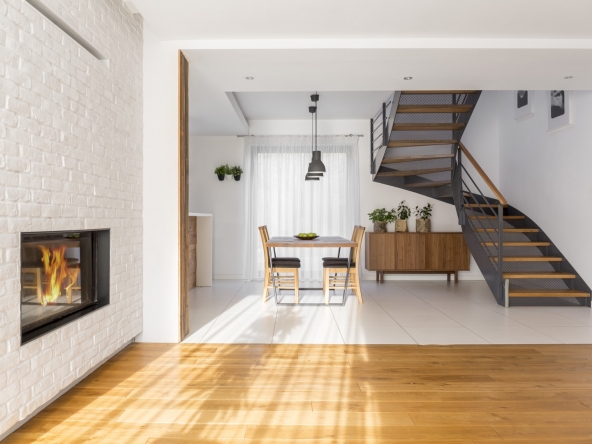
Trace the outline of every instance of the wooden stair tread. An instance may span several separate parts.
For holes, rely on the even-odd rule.
[[[462,129],[467,125],[464,123],[407,123],[403,124],[393,124],[393,131],[430,131],[453,130],[458,130]]]
[[[494,208],[500,205],[495,203],[488,204],[480,203],[482,204],[477,203],[473,203],[471,204],[464,204],[463,206],[466,208],[478,208],[480,207],[489,208],[489,206],[493,207]],[[506,204],[502,206],[507,208],[507,204]]]
[[[590,297],[590,293],[585,292],[571,289],[565,290],[548,290],[526,289],[517,289],[515,290],[510,290],[508,294],[511,297]]]
[[[564,259],[562,257],[542,256],[503,256],[503,262],[560,262]],[[491,260],[498,261],[498,257],[492,257]]]
[[[508,233],[537,233],[541,231],[539,229],[529,228],[505,228],[504,227],[503,232]],[[480,232],[497,232],[498,230],[494,228],[488,228],[484,229],[482,228],[478,228],[480,229],[476,229],[473,231]]]
[[[512,216],[503,216],[504,221],[505,220],[521,220],[525,219],[525,216],[518,216],[514,215]],[[470,219],[497,219],[497,216],[486,216],[480,215],[482,216],[469,216]]]
[[[514,247],[544,247],[549,246],[552,244],[549,242],[503,242],[503,246]],[[481,244],[483,245],[488,246],[497,246],[499,242],[485,242]]]
[[[427,105],[399,105],[397,108],[397,113],[462,113],[469,112],[473,107],[473,105],[439,105],[435,104],[433,105],[429,104]]]
[[[424,182],[412,184],[405,184],[405,187],[410,188],[417,188],[434,187],[438,187],[447,185],[451,185],[451,181],[431,181],[429,182]]]
[[[441,172],[452,171],[451,167],[446,168],[439,168],[423,169],[403,171],[381,172],[378,173],[377,176],[384,177],[401,177],[414,176],[418,175],[436,173]]]
[[[477,92],[477,90],[410,90],[406,91],[402,91],[401,94],[404,95],[428,94],[472,94]]]
[[[410,147],[421,146],[444,145],[455,144],[459,141],[455,139],[441,139],[427,140],[389,140],[387,147],[390,148],[397,148]]]
[[[452,154],[429,154],[427,155],[416,155],[410,156],[390,157],[383,158],[382,164],[401,163],[406,162],[419,161],[439,159],[451,158],[455,156]]]
[[[576,274],[561,272],[509,272],[501,274],[504,279],[572,279],[577,277]]]

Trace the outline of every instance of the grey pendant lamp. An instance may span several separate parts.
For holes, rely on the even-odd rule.
[[[317,117],[317,103],[319,100],[319,93],[311,95],[311,99],[315,104],[315,106],[310,106],[309,111],[312,116],[312,159],[309,165],[308,171],[305,177],[305,180],[319,180],[323,175],[326,170],[321,158],[321,153],[318,149],[318,145],[317,140],[318,136]]]

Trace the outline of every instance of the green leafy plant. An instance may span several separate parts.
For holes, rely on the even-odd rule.
[[[429,203],[420,209],[417,205],[414,211],[414,213],[416,217],[421,219],[426,220],[430,218],[432,214],[432,209],[433,209],[432,205]]]
[[[368,214],[369,218],[372,222],[381,222],[390,223],[397,219],[396,218],[395,210],[388,211],[384,208],[380,208],[382,209],[377,209],[372,212]]]
[[[230,174],[234,176],[238,176],[242,174],[243,172],[242,168],[239,166],[234,166],[230,168]]]
[[[229,175],[231,174],[231,170],[229,166],[226,164],[215,168],[215,171],[214,171],[216,175]]]
[[[411,208],[404,204],[404,200],[400,202],[400,203],[396,210],[396,218],[400,220],[408,220],[411,215]]]

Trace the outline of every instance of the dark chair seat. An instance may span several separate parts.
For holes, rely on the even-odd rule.
[[[277,268],[300,268],[301,264],[299,259],[293,260],[284,260],[287,259],[295,259],[293,258],[283,258],[278,260],[278,258],[273,258],[272,261],[272,267]]]
[[[323,261],[323,267],[326,268],[347,268],[348,264],[348,259],[346,258],[327,258],[327,259]],[[350,264],[350,268],[356,267],[355,266],[355,262],[352,261]]]
[[[294,262],[295,261],[300,261],[300,259],[295,257],[276,257],[278,258],[273,258],[274,260],[283,261],[290,261]]]

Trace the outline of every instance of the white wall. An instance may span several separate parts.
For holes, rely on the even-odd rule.
[[[178,93],[178,49],[169,43],[160,41],[149,28],[144,27],[144,146],[143,150],[144,168],[143,180],[144,260],[143,331],[136,340],[146,342],[178,342],[179,333],[178,272]]]
[[[389,209],[397,206],[401,200],[405,200],[408,205],[413,208],[417,205],[422,206],[429,202],[434,206],[434,215],[432,221],[432,231],[460,231],[455,210],[453,206],[401,189],[373,182],[370,175],[369,136],[369,122],[365,120],[319,120],[318,125],[319,134],[327,135],[350,134],[359,134],[364,136],[359,139],[360,187],[360,222],[371,232],[373,227],[367,215],[376,208],[385,207]],[[191,141],[192,153],[199,157],[199,163],[209,164],[196,166],[193,160],[189,180],[195,184],[205,184],[202,189],[192,186],[190,193],[199,196],[197,201],[190,197],[192,204],[198,207],[191,207],[191,211],[210,212],[205,208],[214,208],[214,220],[216,224],[216,210],[227,214],[220,200],[226,199],[235,201],[242,198],[242,190],[228,186],[218,186],[212,169],[219,163],[225,163],[227,158],[231,157],[230,153],[238,159],[238,150],[242,151],[242,139],[223,137],[195,138]],[[256,135],[309,135],[311,123],[307,120],[292,121],[288,120],[258,121],[250,121],[250,133]],[[214,246],[215,254],[221,261],[218,270],[236,270],[234,259],[238,252],[237,245],[245,245],[243,230],[237,230],[233,235],[233,242],[220,241]],[[387,279],[445,279],[445,276],[423,275],[388,275]],[[476,264],[471,262],[471,271],[460,273],[460,279],[483,279]],[[210,147],[220,147],[221,154],[212,154],[207,146],[200,146],[201,138]],[[376,274],[363,270],[363,279],[374,279]],[[202,169],[206,178],[200,179],[194,177]],[[413,219],[409,221],[410,230],[415,231],[415,223]],[[389,230],[394,230],[394,226],[390,225]],[[211,198],[206,196],[211,193]]]
[[[589,257],[589,248],[592,244],[592,231],[589,226],[592,219],[592,175],[589,170],[592,163],[592,91],[575,91],[571,93],[573,126],[547,133],[547,103],[545,91],[535,91],[534,115],[518,122],[514,120],[514,91],[498,92],[500,99],[500,158],[499,173],[502,192],[511,204],[534,220],[545,232],[588,284],[592,285],[592,263]]]
[[[213,214],[213,273],[214,279],[242,279],[244,275],[244,253],[245,243],[244,220],[244,176],[238,182],[228,175],[224,181],[219,181],[213,170],[223,164],[243,166],[243,139],[234,136],[224,137],[216,137],[194,136],[189,138],[189,204],[190,212],[207,213]]]
[[[0,45],[2,56],[0,72],[0,276],[0,436],[84,376],[89,371],[131,341],[142,329],[142,19],[130,13],[119,0],[105,0],[93,3],[70,0],[52,0],[47,3],[109,58],[109,65],[96,59],[24,0],[0,1]],[[21,282],[19,245],[21,232],[94,229],[111,229],[110,304],[21,346],[20,323]]]
[[[499,188],[500,179],[499,174],[499,144],[500,135],[499,126],[501,95],[499,91],[483,91],[473,113],[462,138],[462,142],[491,180]],[[483,194],[489,197],[495,197],[480,176],[468,161],[464,159],[463,164]],[[469,179],[465,179],[474,193],[478,190]]]

